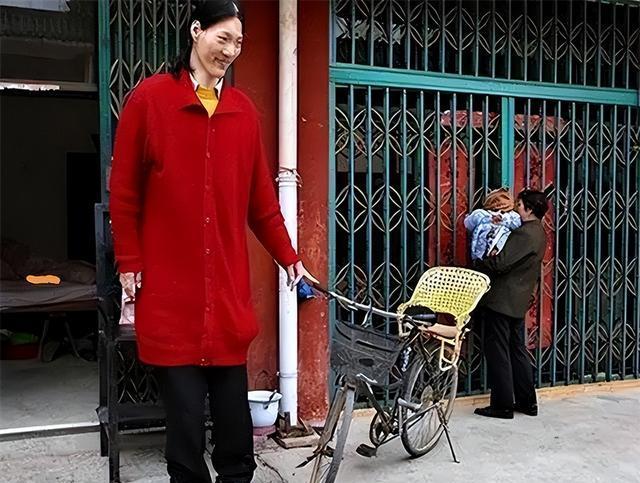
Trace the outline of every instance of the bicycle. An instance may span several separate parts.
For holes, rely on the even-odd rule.
[[[370,424],[369,438],[373,446],[361,444],[355,452],[366,457],[374,456],[380,446],[399,437],[405,449],[411,457],[422,457],[434,448],[444,432],[454,461],[458,462],[449,432],[448,424],[457,392],[459,354],[471,313],[490,285],[486,275],[471,270],[454,267],[434,267],[423,274],[409,301],[399,306],[396,313],[384,311],[369,305],[358,303],[336,292],[320,288],[327,296],[334,299],[348,310],[366,312],[362,325],[337,321],[332,339],[331,365],[339,376],[339,385],[335,393],[318,443],[313,453],[301,466],[314,461],[310,483],[333,483],[336,479],[342,459],[352,417],[356,393],[363,393],[376,412]],[[393,336],[370,328],[371,315],[395,318],[398,324],[398,334]],[[384,409],[374,395],[373,386],[399,391],[390,408]],[[449,314],[455,318],[455,327],[436,323],[437,314]],[[411,315],[407,313],[409,309],[423,312]]]

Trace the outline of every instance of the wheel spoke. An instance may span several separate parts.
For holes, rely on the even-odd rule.
[[[432,406],[433,409],[429,411],[422,417],[416,420],[409,426],[405,429],[416,444],[416,447],[422,447],[437,429],[433,423],[435,420],[437,427],[438,420],[434,405]]]

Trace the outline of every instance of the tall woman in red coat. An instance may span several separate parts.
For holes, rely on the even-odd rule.
[[[169,74],[158,74],[146,79],[131,92],[120,118],[115,140],[110,203],[116,259],[125,292],[136,300],[136,328],[140,360],[159,367],[167,416],[167,467],[172,482],[211,482],[204,458],[204,399],[209,393],[214,429],[213,466],[220,482],[251,482],[255,467],[250,413],[247,400],[246,360],[248,347],[259,330],[251,301],[246,230],[247,224],[293,281],[308,274],[291,245],[275,193],[272,173],[265,158],[256,108],[244,94],[223,81],[226,70],[241,52],[243,29],[237,4],[231,0],[206,0],[198,3],[189,26],[189,45]]]

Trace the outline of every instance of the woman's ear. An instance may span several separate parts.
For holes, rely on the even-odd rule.
[[[192,38],[193,42],[197,41],[197,39],[198,35],[202,32],[200,22],[196,20],[191,25],[190,31]]]

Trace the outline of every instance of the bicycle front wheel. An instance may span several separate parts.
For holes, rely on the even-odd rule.
[[[422,356],[415,359],[405,382],[402,393],[402,398],[412,404],[415,408],[400,407],[402,425],[400,429],[403,446],[412,457],[420,457],[432,450],[439,440],[444,430],[443,420],[447,422],[452,412],[457,391],[458,377],[457,367],[453,367],[446,371],[441,371],[438,362],[438,353],[434,352],[426,359]]]
[[[337,391],[331,406],[317,447],[315,451],[316,456],[311,476],[310,483],[334,483],[341,463],[353,413],[355,394],[355,389],[347,386],[342,386]]]

